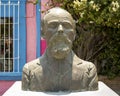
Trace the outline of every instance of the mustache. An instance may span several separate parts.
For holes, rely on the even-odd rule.
[[[49,41],[49,46],[53,46],[57,45],[61,44],[59,45],[64,44],[70,46],[72,45],[72,41],[65,35],[57,34],[56,36],[56,34],[52,37],[51,38]]]

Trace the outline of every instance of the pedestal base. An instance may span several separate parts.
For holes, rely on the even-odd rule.
[[[39,92],[25,91],[21,90],[21,81],[18,81],[14,83],[13,86],[6,91],[3,96],[120,96],[117,94],[111,89],[102,82],[99,81],[99,90],[95,91],[91,91],[79,92]]]

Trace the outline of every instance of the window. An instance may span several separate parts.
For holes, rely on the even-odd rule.
[[[0,80],[20,80],[21,78],[22,73],[22,69],[24,65],[26,62],[26,17],[25,19],[26,13],[26,0],[0,0]]]
[[[0,20],[0,71],[3,72],[9,72],[13,71],[13,18],[11,17],[1,17]]]

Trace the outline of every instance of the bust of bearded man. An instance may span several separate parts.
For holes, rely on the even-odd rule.
[[[22,80],[22,89],[24,90],[37,91],[49,91],[53,92],[62,91],[90,91],[97,90],[98,88],[98,80],[96,68],[94,64],[90,62],[86,61],[83,60],[76,56],[74,52],[72,50],[72,43],[75,38],[75,32],[76,34],[75,27],[75,22],[72,17],[70,13],[65,10],[58,7],[56,7],[51,9],[50,9],[44,17],[43,19],[42,30],[44,31],[45,37],[47,43],[47,47],[45,53],[39,58],[28,63],[24,65],[23,69]]]

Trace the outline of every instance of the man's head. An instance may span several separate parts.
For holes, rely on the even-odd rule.
[[[69,14],[66,10],[56,7],[57,8],[53,8],[49,10],[48,10],[47,14],[44,16],[43,20],[42,29],[45,35],[45,38],[47,42],[48,48],[49,53],[50,51],[51,56],[52,56],[57,59],[61,59],[65,58],[70,51],[72,46],[72,41],[74,40],[75,36],[75,23],[70,13]]]

